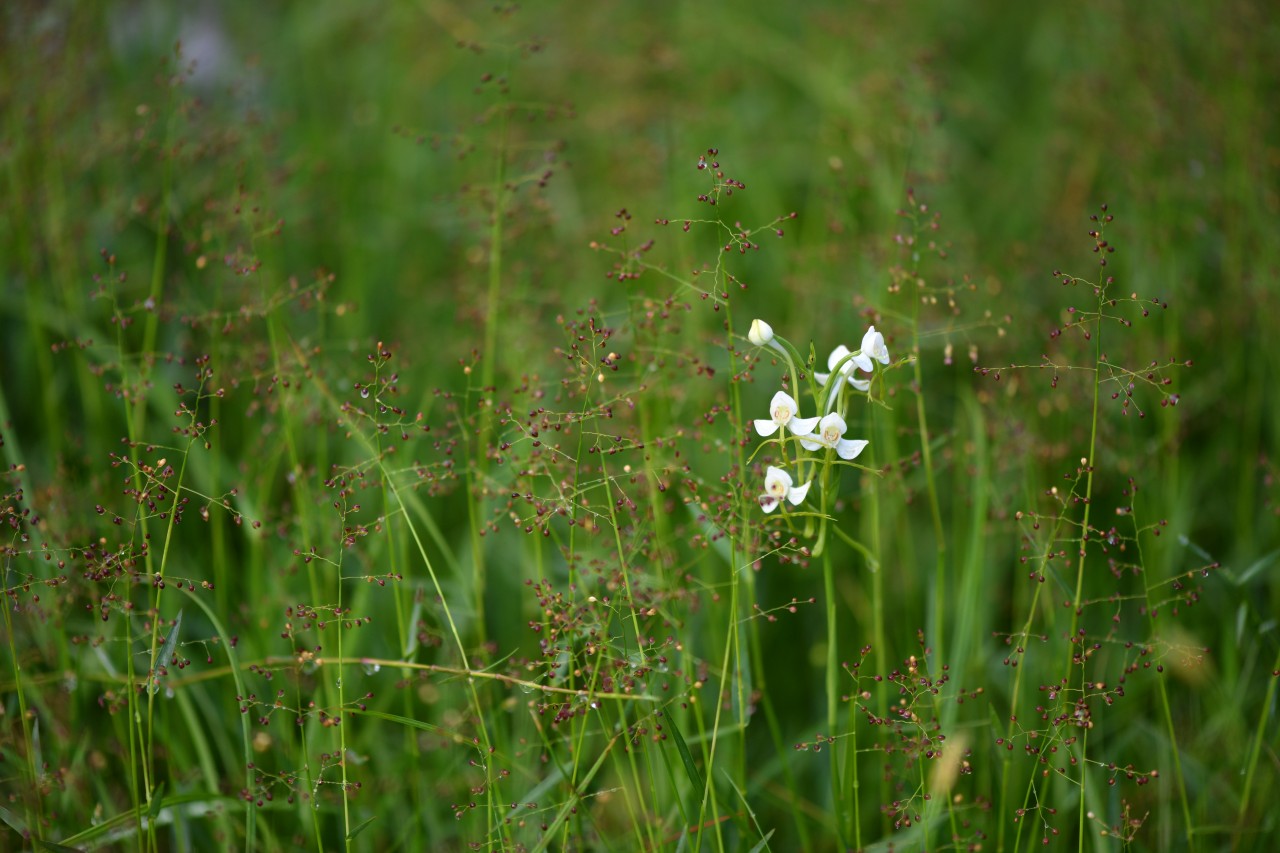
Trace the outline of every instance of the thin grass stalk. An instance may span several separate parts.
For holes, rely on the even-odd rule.
[[[211,793],[219,791],[220,781],[206,733],[206,729],[201,720],[191,696],[187,692],[174,690],[174,698],[186,724],[185,730],[192,739],[192,744],[197,754],[196,759],[204,784]],[[219,811],[215,818],[222,831],[229,838],[233,833],[233,827],[229,815],[223,811]],[[171,794],[177,791],[176,781],[171,781]],[[246,803],[246,810],[250,807]]]
[[[637,843],[637,849],[659,849],[659,843],[654,828],[654,821],[649,819],[649,808],[645,798],[643,778],[636,757],[635,742],[629,739],[624,751],[626,758],[625,770],[630,779],[630,785],[624,785],[624,796]],[[628,722],[626,703],[618,702],[616,706],[618,715],[617,732],[628,733],[632,727]],[[655,802],[659,800],[657,792],[650,788]],[[650,775],[650,779],[657,778]]]
[[[137,705],[136,692],[133,687],[136,683],[136,674],[134,666],[132,621],[128,613],[123,613],[123,619],[125,636],[126,660],[126,672],[129,688],[126,700],[126,724],[129,740],[129,761],[131,812],[135,823],[135,834],[138,850],[146,849],[142,820],[142,802],[139,798],[139,767],[140,749],[139,745],[141,734],[135,725],[140,718]]]
[[[137,695],[133,687],[136,683],[133,648],[132,615],[128,608],[122,611],[125,628],[126,666],[130,688],[126,700],[129,737],[130,782],[131,800],[140,851],[155,846],[153,822],[148,821],[145,828],[147,834],[144,841],[140,802],[145,801],[149,806],[151,801],[150,761],[141,751],[146,748],[146,738],[142,728],[142,717],[138,708]],[[132,465],[131,481],[137,495],[142,493],[141,465],[138,452],[140,440],[136,431],[135,404],[127,395],[124,400],[125,418],[129,436],[130,457]],[[117,322],[117,351],[122,367],[126,361],[122,322]],[[148,540],[147,517],[140,507],[137,516],[137,524],[144,541]],[[152,549],[147,548],[144,560],[147,574],[151,572],[153,562]],[[142,801],[138,797],[138,784],[142,785]],[[118,319],[122,316],[117,305],[114,310]],[[139,406],[145,408],[145,400]]]
[[[493,204],[490,219],[484,345],[481,375],[479,423],[467,468],[468,504],[472,554],[472,579],[478,643],[483,645],[487,636],[484,605],[487,575],[484,541],[481,535],[483,524],[484,494],[487,489],[488,449],[492,443],[493,421],[492,400],[487,398],[495,386],[498,332],[502,291],[504,223],[506,206],[509,192],[506,182],[508,131],[508,111],[505,104],[498,111],[499,124],[498,145],[494,163],[495,172],[492,184]],[[467,399],[469,403],[471,395],[468,387]]]
[[[383,520],[386,527],[385,538],[389,572],[399,580],[392,587],[396,624],[396,635],[402,644],[402,652],[409,649],[408,639],[415,626],[406,624],[406,604],[402,590],[403,583],[408,583],[412,590],[414,584],[407,561],[401,575],[400,550],[396,541],[396,520],[401,514],[392,510],[386,479],[380,482],[379,490]],[[405,728],[404,735],[406,753],[416,759],[421,756],[417,738],[410,729]],[[382,431],[374,429],[373,436],[376,458],[382,461],[385,457],[385,450],[382,443]],[[404,716],[412,717],[412,700],[410,691],[400,691]],[[414,814],[423,814],[418,789],[415,785],[412,796],[415,805]],[[378,363],[373,384],[375,388],[381,389]],[[412,823],[416,838],[420,823],[415,820]],[[401,668],[402,677],[407,679],[411,671]]]
[[[579,797],[580,775],[583,770],[583,761],[586,754],[586,737],[591,724],[590,715],[583,715],[574,717],[574,730],[573,765],[569,778],[571,799]],[[590,695],[599,681],[601,667],[604,663],[602,655],[596,655],[592,664],[586,688],[586,695]],[[587,816],[579,811],[572,815],[572,821],[580,838],[584,835],[584,822]],[[567,848],[571,847],[569,836],[570,820],[565,820],[562,829],[562,847]]]
[[[158,569],[153,577],[155,589],[152,606],[152,627],[150,643],[151,672],[148,679],[147,712],[147,749],[148,773],[154,775],[154,766],[150,763],[154,760],[155,728],[154,716],[155,706],[155,696],[158,691],[159,668],[167,666],[167,662],[156,659],[160,647],[161,601],[165,587],[164,580],[183,492],[187,467],[191,452],[196,442],[196,433],[192,432],[185,449],[181,450],[181,460],[176,480],[171,487],[172,499],[169,505],[168,516]],[[196,399],[200,398],[205,386],[205,375],[202,370],[196,389]]]
[[[732,678],[732,668],[736,650],[738,599],[739,587],[736,568],[731,565],[732,579],[730,583],[729,621],[724,639],[724,650],[721,661],[721,678],[716,692],[709,751],[706,760],[706,768],[698,818],[699,826],[699,842],[705,824],[708,805],[711,811],[711,823],[714,828],[717,850],[724,850],[718,799],[714,789],[715,758],[719,744],[720,724],[724,703],[721,697],[725,696]]]
[[[743,490],[735,490],[734,505],[726,533],[728,541],[731,591],[730,620],[733,651],[733,683],[736,687],[736,721],[739,728],[739,741],[734,768],[736,777],[729,775],[730,783],[740,790],[746,786],[746,778],[748,707],[753,686],[754,661],[749,640],[744,643],[744,624],[750,624],[750,609],[755,600],[754,576],[748,551],[750,509]],[[746,433],[740,387],[738,349],[734,342],[732,302],[725,300],[726,348],[729,354],[730,404],[728,415],[732,464],[742,481],[746,474],[746,461],[743,437]]]
[[[1006,745],[1011,745],[1014,736],[1023,683],[1023,675],[1026,671],[1025,658],[1015,647],[1011,660],[1019,664],[1015,667],[1014,680],[1010,701],[1010,712],[1004,738]],[[1031,635],[1031,629],[1045,584],[1036,583],[1027,607],[1027,615],[1020,632],[1013,635],[1013,640],[1026,644]],[[1011,759],[1006,758],[1002,765],[999,801],[1001,807],[1007,810],[1010,805],[1010,786],[1013,763]],[[1057,540],[1066,522],[1065,517],[1060,514],[1044,540],[1051,544]],[[1001,853],[1004,849],[1008,820],[1003,820],[998,823],[997,838],[997,852]],[[1051,550],[1047,547],[1042,549],[1038,569],[1039,574],[1045,574],[1048,568],[1047,555]],[[1027,807],[1034,788],[1034,778],[1030,778],[1022,802],[1023,810]],[[1019,848],[1022,831],[1027,822],[1020,819],[1014,845],[1015,850]]]
[[[786,755],[787,749],[783,741],[781,728],[768,686],[759,620],[749,618],[747,635],[752,676],[777,755]],[[790,811],[794,820],[802,849],[809,849],[812,845],[807,821],[797,808]],[[732,412],[738,415],[738,426],[734,427],[734,435],[743,434],[741,391],[735,383],[732,395]],[[781,765],[785,783],[794,798],[799,799],[800,795],[790,761],[783,761]],[[753,569],[749,566],[745,568],[747,580],[747,606],[756,601],[756,583]],[[785,358],[791,378],[792,394],[799,394],[799,388],[795,360],[796,356]],[[741,442],[736,442],[738,469],[744,478],[748,473]],[[755,505],[748,501],[744,493],[741,502],[744,514]],[[731,373],[736,376],[737,366],[735,359],[731,364]],[[781,452],[786,453],[784,441]],[[746,752],[744,735],[744,758]]]
[[[1280,651],[1279,649],[1271,670],[1273,674],[1269,681],[1251,746],[1237,813],[1236,833],[1232,843],[1232,850],[1239,849],[1240,839],[1250,830],[1247,826],[1248,810],[1261,754],[1262,755],[1269,721],[1274,715],[1278,683],[1280,679],[1274,673],[1280,673]]]
[[[6,639],[11,657],[11,664],[14,676],[14,690],[17,696],[26,762],[32,793],[31,797],[23,796],[22,800],[27,827],[32,830],[34,836],[37,841],[43,839],[44,813],[43,800],[40,791],[40,772],[36,765],[36,760],[32,729],[32,718],[28,709],[20,656],[16,646],[11,613],[12,608],[6,602],[3,608]],[[6,567],[6,586],[8,572]],[[34,799],[34,808],[30,805]]]
[[[281,410],[281,429],[288,455],[291,484],[301,511],[295,517],[304,553],[310,554],[316,543],[316,535],[310,510],[315,506],[299,447],[293,407],[283,406]],[[272,311],[267,320],[268,339],[275,375],[284,375],[282,352],[285,346],[292,343],[276,313]],[[309,755],[306,727],[298,727],[301,750],[300,763],[304,767],[308,787],[313,793],[318,789]],[[304,565],[311,600],[317,604],[324,600],[319,584],[317,562],[311,561]],[[324,850],[319,808],[308,808],[306,812],[318,853]],[[301,689],[295,684],[296,707],[303,708]],[[323,684],[326,695],[331,691],[331,683],[324,679]],[[295,355],[301,356],[300,348],[293,344]],[[307,370],[307,358],[300,360]]]
[[[1161,703],[1161,708],[1173,761],[1175,777],[1184,824],[1184,830],[1189,852],[1196,849],[1196,836],[1178,742],[1177,732],[1172,715],[1172,707],[1169,697],[1165,673],[1157,672],[1156,681]],[[1138,553],[1138,564],[1143,567],[1144,609],[1147,617],[1148,629],[1153,640],[1157,637],[1156,617],[1152,599],[1153,586],[1141,543],[1141,531],[1138,527],[1136,513],[1137,489],[1131,490],[1130,517],[1135,529],[1134,543]]]
[[[946,534],[942,519],[925,402],[922,362],[919,340],[919,309],[920,301],[917,297],[914,301],[911,325],[913,359],[912,359],[916,415],[931,518],[935,539],[934,603],[933,634],[931,641],[938,659],[945,659],[946,640],[945,623],[947,577],[947,549]]]
[[[822,465],[820,486],[821,502],[821,530],[816,550],[821,550],[827,636],[825,676],[827,734],[829,741],[829,767],[832,802],[838,834],[842,845],[847,846],[839,761],[839,751],[835,747],[835,740],[838,729],[838,710],[839,658],[836,592],[833,563],[830,548],[825,546],[825,537],[828,521],[832,466],[829,459]]]
[[[226,629],[214,610],[200,597],[179,584],[178,589],[194,602],[205,614],[219,637],[223,640],[220,645],[225,649],[229,662],[229,669],[235,684],[237,696],[249,696],[241,674],[242,668],[234,644],[229,641],[232,636]],[[253,792],[254,782],[252,741],[248,714],[238,713],[240,724],[245,776],[245,791]],[[255,850],[257,825],[256,821],[257,813],[254,800],[251,796],[245,803],[245,850]]]
[[[417,526],[410,519],[405,499],[382,459],[375,456],[379,477],[389,485],[399,513],[406,519],[406,525],[430,580],[461,661],[465,668],[469,662],[458,626]],[[494,751],[483,708],[472,678],[467,679],[468,694],[476,719],[480,751],[484,757],[482,763],[486,774],[486,805],[490,826],[497,825],[502,827],[504,841],[510,844],[510,828],[499,816],[501,798],[492,758]],[[335,411],[341,408],[329,386],[317,376],[315,386],[329,407]],[[310,370],[310,360],[295,340],[290,342],[294,356],[304,370]],[[357,430],[352,433],[353,437],[362,442],[371,454],[375,452],[375,444],[361,431]],[[405,661],[390,661],[388,666],[406,666]],[[323,600],[317,595],[315,601]]]
[[[1099,417],[1100,388],[1103,379],[1102,372],[1103,356],[1101,346],[1101,321],[1093,331],[1094,353],[1094,364],[1089,447],[1084,466],[1085,488],[1082,498],[1083,508],[1078,545],[1077,572],[1069,635],[1067,677],[1074,665],[1074,653],[1083,596],[1083,587],[1089,539],[1089,525],[1092,506],[1092,490],[1095,467]],[[1086,738],[1083,734],[1078,741],[1080,748],[1072,750],[1077,754],[1081,770],[1081,775],[1078,808],[1078,849],[1083,852],[1086,838],[1085,825],[1087,811],[1085,793],[1084,775],[1087,765],[1085,746]],[[1099,310],[1101,313],[1101,295],[1099,295]]]
[[[492,744],[483,708],[473,680],[468,677],[467,688],[473,711],[476,715],[476,728],[479,736],[486,778],[486,796],[487,808],[490,818],[489,824],[502,826],[504,843],[510,843],[510,829],[499,816],[500,800],[497,775],[494,771]],[[403,497],[380,459],[378,463],[383,478],[391,487],[391,492],[400,511],[406,517],[406,525],[426,569],[436,596],[439,601],[461,662],[466,666],[468,659],[456,622],[426,549],[416,527],[409,519]]]
[[[158,304],[162,295],[167,253],[167,240],[172,184],[172,141],[175,118],[173,107],[173,90],[171,86],[167,92],[161,192],[155,219],[156,236],[149,290],[151,304]],[[145,399],[136,403],[126,394],[124,402],[134,489],[141,495],[143,487],[139,449],[146,428],[147,404]],[[148,312],[144,327],[143,345],[140,349],[137,368],[139,385],[144,384],[149,376],[158,330],[157,312]],[[139,728],[137,746],[146,752],[141,758],[145,802],[150,807],[153,793],[152,774],[152,748],[149,721],[145,732]],[[125,366],[128,362],[123,331],[125,324],[117,302],[113,307],[117,318],[116,329],[117,350],[122,372],[121,381],[127,383],[129,378]],[[147,516],[139,507],[138,526],[143,541],[149,540]],[[154,821],[147,821],[147,844],[154,849],[156,845]],[[138,728],[143,725],[141,716],[137,714],[132,696],[130,700],[130,719]],[[145,559],[146,572],[149,576],[154,570],[152,551],[147,549]],[[130,673],[132,685],[132,656],[130,652]]]

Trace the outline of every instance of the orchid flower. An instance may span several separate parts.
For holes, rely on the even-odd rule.
[[[834,373],[839,365],[844,362],[838,371],[838,378],[829,392],[828,409],[834,408],[841,382],[849,382],[856,390],[864,392],[869,390],[870,380],[853,378],[855,366],[864,372],[871,373],[874,368],[873,359],[887,365],[891,361],[882,333],[876,331],[874,326],[870,326],[863,338],[858,352],[851,352],[845,345],[838,345],[828,358],[828,368]],[[816,373],[815,378],[824,385],[833,373]]]
[[[890,358],[882,333],[876,331],[873,324],[864,335],[861,344],[861,359],[856,359],[864,372],[872,372],[872,366],[871,359],[874,359],[885,365],[889,364]]]
[[[846,423],[839,413],[831,412],[821,419],[817,433],[801,438],[801,445],[808,450],[816,450],[822,447],[834,449],[842,459],[851,460],[859,455],[869,442],[865,440],[851,440],[843,437],[847,429]]]
[[[868,391],[871,381],[854,378],[855,366],[863,366],[860,360],[865,358],[861,353],[853,355],[848,361],[844,360],[852,354],[845,345],[839,345],[831,353],[828,359],[828,368],[834,373],[816,373],[815,378],[821,383],[826,384],[831,377],[835,375],[835,382],[831,390],[829,399],[833,406],[841,383],[848,382],[858,391]],[[865,364],[864,370],[868,372],[872,369],[870,359],[865,359]],[[837,373],[837,364],[840,366]]]
[[[760,436],[770,436],[786,425],[794,435],[809,435],[819,421],[819,417],[802,418],[794,416],[798,409],[798,405],[792,397],[783,391],[778,391],[771,400],[770,407],[771,420],[755,419],[754,426]]]
[[[766,513],[772,512],[784,499],[790,501],[794,505],[798,505],[803,502],[811,485],[812,481],[797,487],[793,485],[792,477],[780,468],[770,466],[767,470],[765,481],[765,493],[759,496],[759,501],[762,508]]]

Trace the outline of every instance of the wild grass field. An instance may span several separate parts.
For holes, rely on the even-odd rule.
[[[1279,845],[1280,393],[1280,110],[1280,15],[1263,2],[573,4],[45,2],[18,0],[0,10],[0,506],[5,602],[0,648],[0,849],[413,851],[1262,850]]]

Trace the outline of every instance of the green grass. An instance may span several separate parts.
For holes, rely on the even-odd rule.
[[[1280,362],[1268,320],[1280,306],[1276,18],[1265,4],[1026,6],[674,6],[537,4],[522,9],[427,2],[373,10],[359,3],[179,10],[164,4],[15,3],[0,14],[0,486],[6,601],[0,650],[0,847],[17,849],[492,850],[1267,850],[1276,834],[1279,508],[1276,383]],[[835,408],[867,447],[854,459],[752,426],[783,388],[807,418]],[[871,324],[884,335],[889,361],[875,364],[869,391],[837,396],[815,377],[837,344],[856,349]],[[766,514],[759,499],[775,465],[810,491]],[[748,338],[758,317],[787,345]]]

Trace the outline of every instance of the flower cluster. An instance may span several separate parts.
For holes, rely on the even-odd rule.
[[[864,335],[860,350],[852,353],[845,345],[838,345],[831,353],[828,359],[828,369],[832,372],[815,374],[819,382],[826,384],[834,374],[836,378],[828,394],[828,411],[834,407],[841,386],[846,382],[859,392],[867,392],[870,387],[870,380],[855,378],[854,371],[855,366],[864,372],[871,373],[874,367],[873,359],[887,365],[890,360],[883,336],[872,325]]]
[[[797,399],[780,389],[770,401],[769,417],[754,420],[753,425],[758,434],[781,445],[784,459],[788,459],[787,448],[798,444],[794,458],[798,471],[808,473],[809,479],[797,487],[791,474],[780,467],[771,466],[767,469],[763,493],[759,497],[760,506],[767,514],[787,502],[797,507],[805,500],[813,481],[813,474],[831,462],[830,454],[807,456],[799,450],[814,452],[833,451],[840,460],[853,461],[869,444],[866,440],[846,438],[847,424],[841,412],[849,397],[848,387],[863,394],[870,390],[872,377],[862,378],[856,373],[874,374],[875,362],[888,366],[890,359],[883,335],[871,326],[864,335],[859,350],[852,351],[842,344],[831,352],[827,362],[829,372],[813,374],[809,387],[820,415],[801,417]],[[797,366],[804,363],[791,343],[775,335],[773,328],[765,321],[757,319],[752,322],[747,338],[754,346],[771,348],[785,359],[791,374],[793,389],[798,389]]]

